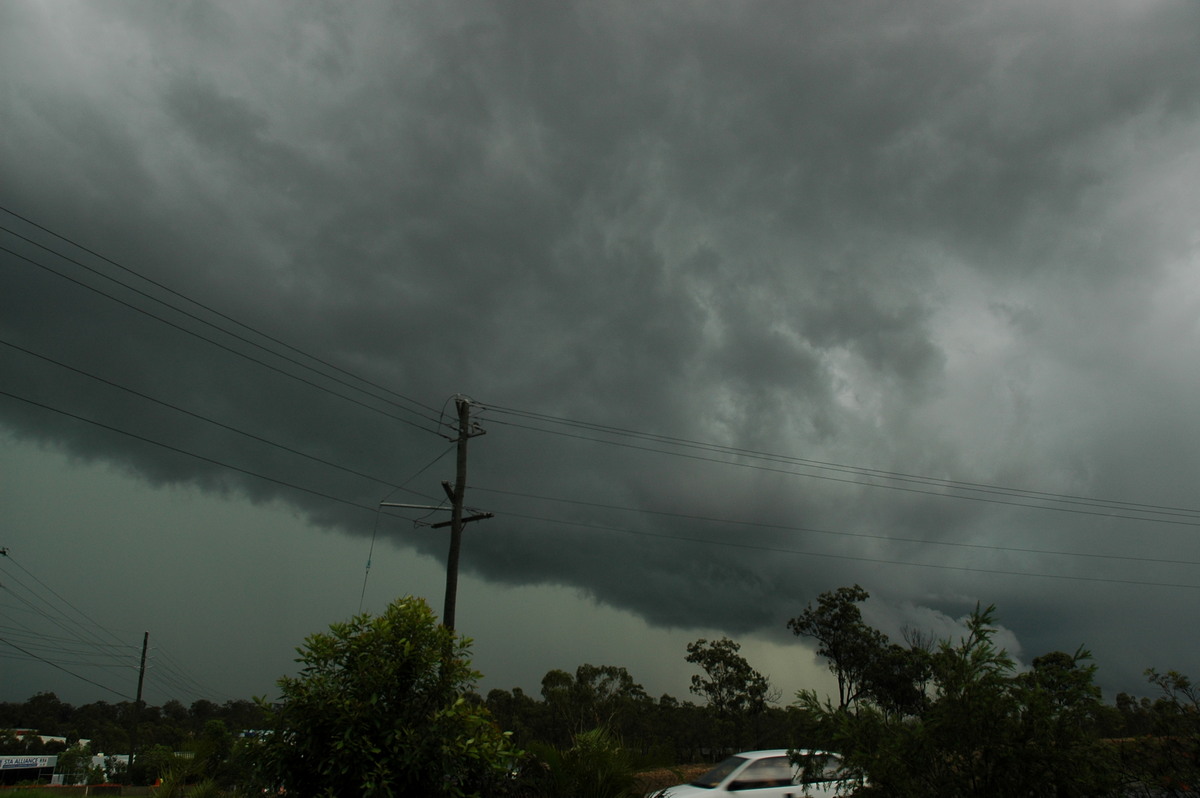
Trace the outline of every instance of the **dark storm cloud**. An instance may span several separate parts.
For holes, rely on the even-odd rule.
[[[1195,172],[1200,18],[1190,4],[926,4],[566,4],[395,6],[69,6],[62,21],[35,5],[5,7],[5,136],[0,146],[3,204],[202,303],[187,312],[230,329],[209,307],[420,402],[355,393],[357,405],[287,376],[304,370],[239,338],[279,347],[241,328],[233,338],[7,236],[4,246],[171,320],[171,328],[5,253],[3,338],[136,391],[355,470],[353,475],[214,426],[11,348],[0,352],[11,391],[239,468],[361,505],[350,507],[6,400],[0,410],[17,433],[125,465],[155,482],[192,482],[261,500],[284,497],[324,525],[367,536],[374,504],[447,445],[429,433],[448,394],[618,427],[909,474],[1188,507],[1198,431],[1184,398],[1194,387],[1195,328],[1184,323],[1197,301],[1178,290],[1195,270],[1194,190],[1158,179]],[[472,486],[764,525],[759,527],[557,504],[480,491],[469,499],[500,514],[472,539],[464,565],[498,582],[566,584],[663,624],[714,622],[730,630],[776,629],[819,591],[861,581],[893,606],[963,607],[986,588],[1024,639],[1050,641],[1039,620],[1056,581],[980,575],[992,571],[1154,580],[1151,566],[1036,556],[1020,549],[1133,551],[1115,521],[849,484],[860,476],[786,466],[832,479],[803,478],[536,433],[484,412],[490,435],[473,444]],[[388,526],[385,535],[440,556],[444,540]],[[1077,626],[1094,604],[1090,587],[1054,611]],[[515,520],[523,514],[607,526],[608,530]],[[1164,532],[1163,549],[1183,555],[1194,544]],[[8,217],[6,226],[45,244],[52,238]],[[977,570],[896,568],[889,559]],[[437,499],[437,478],[425,474],[418,489]],[[180,298],[143,283],[141,290],[180,306]],[[111,273],[111,267],[78,250],[72,257]],[[1160,355],[1169,344],[1189,354],[1176,361]],[[678,540],[733,540],[741,549]],[[349,386],[305,375],[338,394]]]

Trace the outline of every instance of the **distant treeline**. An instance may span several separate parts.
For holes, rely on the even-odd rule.
[[[722,711],[710,703],[649,696],[623,666],[583,664],[572,673],[554,669],[544,676],[539,696],[527,694],[521,688],[495,689],[474,699],[484,703],[501,729],[511,731],[518,746],[540,743],[567,747],[575,733],[606,726],[632,751],[649,762],[674,764],[715,760],[724,751],[812,744],[820,733],[809,712],[767,701],[745,713]],[[41,692],[22,702],[0,702],[0,730],[31,729],[39,735],[91,740],[91,751],[115,754],[129,753],[134,720],[134,702],[97,702],[76,706],[60,701],[53,692]],[[202,698],[187,706],[174,699],[160,706],[143,705],[138,716],[138,748],[160,746],[179,751],[201,736],[208,721],[219,720],[232,732],[261,729],[266,723],[262,709],[252,700],[231,700],[221,705]],[[1178,732],[1180,704],[1164,696],[1153,700],[1121,693],[1090,722],[1092,734],[1102,738],[1125,738]],[[56,754],[64,745],[32,736],[19,740],[0,731],[0,754]]]
[[[261,728],[264,716],[260,707],[252,700],[232,700],[220,705],[201,698],[187,707],[177,700],[168,701],[160,707],[144,705],[135,713],[135,702],[110,703],[101,701],[75,707],[62,701],[52,692],[41,692],[22,703],[0,702],[0,754],[57,754],[66,744],[53,742],[42,743],[39,737],[31,736],[18,740],[5,730],[28,729],[44,736],[64,737],[70,745],[80,739],[89,740],[92,752],[112,755],[129,753],[136,717],[139,749],[160,746],[173,750],[184,750],[188,742],[199,738],[209,721],[217,720],[233,731]]]
[[[623,775],[620,795],[639,794],[627,777],[637,769],[716,761],[732,751],[767,748],[816,748],[840,752],[843,778],[863,796],[1078,795],[1183,795],[1200,782],[1200,689],[1183,673],[1146,671],[1153,699],[1120,694],[1107,704],[1093,678],[1097,668],[1087,650],[1045,653],[1024,668],[995,644],[994,608],[975,608],[960,637],[938,640],[907,629],[901,644],[864,622],[858,606],[869,594],[857,585],[824,593],[786,626],[797,635],[813,640],[837,681],[835,697],[804,690],[785,699],[742,655],[735,640],[698,640],[687,645],[684,660],[698,667],[686,699],[651,697],[623,666],[585,664],[544,674],[538,696],[516,689],[476,694],[467,643],[442,626],[424,601],[410,597],[393,602],[383,617],[363,615],[307,639],[300,676],[280,678],[280,702],[273,707],[246,700],[153,706],[100,702],[74,707],[42,692],[21,703],[0,703],[0,754],[52,754],[78,739],[90,739],[92,753],[125,754],[136,741],[138,760],[125,778],[136,784],[163,778],[182,784],[206,778],[214,788],[275,791],[282,785],[297,795],[387,792],[393,781],[423,785],[416,794],[492,795],[537,796],[573,794],[602,773]],[[7,728],[66,738],[67,743],[44,743],[34,734],[18,738]],[[91,780],[102,775],[80,768],[74,775]],[[244,730],[271,730],[266,735],[240,736]]]
[[[710,703],[681,702],[668,694],[654,700],[621,667],[581,665],[573,675],[560,670],[551,671],[544,677],[540,696],[531,696],[519,688],[489,691],[484,702],[501,728],[512,731],[519,746],[526,747],[536,742],[567,747],[575,733],[602,726],[611,730],[629,749],[650,761],[672,764],[714,761],[724,752],[765,748],[820,747],[829,744],[821,725],[811,712],[796,705],[767,704],[747,713],[720,712]],[[1181,708],[1179,701],[1167,694],[1154,699],[1119,693],[1112,704],[1097,704],[1095,713],[1083,719],[1088,735],[1102,740],[1179,734],[1181,721],[1194,721],[1195,730],[1200,732],[1200,717]]]

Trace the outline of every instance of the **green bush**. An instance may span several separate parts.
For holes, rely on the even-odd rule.
[[[637,788],[633,759],[617,738],[604,728],[598,728],[574,736],[572,746],[564,750],[549,745],[536,745],[531,748],[531,757],[522,769],[520,785],[525,794],[535,798],[560,798],[565,795],[574,798],[634,798],[641,793]]]
[[[466,699],[479,675],[469,667],[469,642],[442,626],[423,600],[411,597],[396,600],[378,618],[365,614],[330,627],[329,633],[310,635],[299,650],[300,675],[280,679],[281,701],[271,709],[273,731],[249,749],[262,788],[285,787],[292,796],[453,796],[494,795],[507,785],[510,765],[517,755],[508,737],[494,725],[483,706]]]

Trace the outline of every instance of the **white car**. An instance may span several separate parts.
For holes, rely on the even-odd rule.
[[[820,751],[799,751],[807,763],[807,773],[802,773],[801,765],[792,763],[788,748],[739,753],[726,759],[691,783],[674,786],[649,794],[646,798],[706,798],[734,794],[745,797],[764,798],[827,798],[849,794],[853,787],[842,771],[840,756]]]

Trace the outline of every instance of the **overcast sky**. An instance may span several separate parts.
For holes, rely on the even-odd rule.
[[[977,603],[996,605],[1004,643],[1023,664],[1050,650],[1092,649],[1104,689],[1146,694],[1145,667],[1200,673],[1195,607],[1200,596],[1200,414],[1200,5],[1193,2],[596,2],[590,3],[7,2],[0,5],[0,540],[1,701],[50,690],[75,703],[132,695],[142,632],[151,632],[150,702],[269,695],[305,635],[409,593],[441,611],[447,531],[414,524],[425,512],[376,509],[381,500],[437,505],[454,473],[454,395],[467,396],[484,435],[470,439],[467,505],[496,515],[466,528],[456,627],[473,639],[483,687],[536,689],[548,669],[622,665],[652,693],[688,698],[687,641],[730,635],[783,692],[831,685],[821,663],[784,626],[821,592],[857,582],[871,592],[867,618],[898,640],[905,625],[945,637]],[[51,608],[86,613],[99,631],[85,643]],[[96,668],[102,643],[120,644],[118,668]]]

